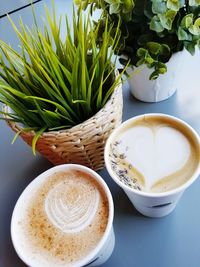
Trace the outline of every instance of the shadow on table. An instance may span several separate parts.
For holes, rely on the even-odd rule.
[[[0,196],[0,209],[1,211],[0,230],[1,245],[0,250],[0,267],[13,267],[13,262],[18,262],[18,265],[15,265],[15,267],[25,267],[26,265],[19,260],[17,255],[14,250],[11,240],[10,231],[10,225],[12,213],[16,202],[22,192],[29,183],[41,173],[50,168],[52,164],[42,157],[38,156],[39,157],[34,158],[27,163],[27,160],[25,165],[20,167],[20,171],[16,173],[9,172],[12,177],[4,177],[8,180],[3,189]],[[21,164],[21,161],[17,162]]]

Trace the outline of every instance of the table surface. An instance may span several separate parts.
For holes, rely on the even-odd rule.
[[[35,4],[34,3],[42,1],[43,0],[9,0],[5,1],[1,1],[0,8],[0,18],[4,17],[7,14],[11,14],[16,12],[26,7],[31,3]]]
[[[141,215],[136,211],[124,193],[112,180],[105,169],[99,172],[108,185],[112,193],[115,207],[114,226],[116,241],[114,252],[110,258],[103,266],[108,267],[114,266],[125,267],[200,267],[200,211],[199,207],[200,199],[200,179],[197,180],[183,195],[174,212],[165,217],[157,219],[148,218]],[[19,137],[13,146],[11,142],[14,135],[4,121],[0,121],[0,223],[0,267],[24,267],[25,265],[18,257],[11,243],[10,230],[10,222],[13,209],[18,198],[25,187],[38,175],[52,166],[46,159],[39,155],[33,157],[31,149]],[[169,99],[159,103],[144,103],[137,100],[130,95],[129,89],[126,82],[123,89],[124,99],[123,120],[139,114],[155,112],[164,113],[176,116],[186,121],[200,134],[200,84],[199,61],[200,55],[198,52],[194,57],[188,56],[188,60],[183,63],[183,69],[187,70],[188,75],[183,75],[181,83],[181,89]],[[9,43],[16,49],[19,45],[6,16],[0,19],[0,38]],[[11,14],[11,18],[17,23],[20,15],[29,27],[33,23],[30,6]],[[56,0],[56,5],[58,13],[71,13],[71,1]],[[22,5],[28,2],[24,0],[20,1],[8,0],[3,3],[3,9],[7,11],[15,9],[12,7]],[[35,3],[35,10],[40,21],[40,16],[44,14],[44,1],[49,7],[51,4],[51,0],[47,0]]]

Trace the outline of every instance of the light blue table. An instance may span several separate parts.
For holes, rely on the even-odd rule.
[[[110,267],[200,267],[200,178],[186,191],[174,212],[168,216],[160,219],[155,219],[147,218],[139,214],[134,208],[124,193],[111,179],[104,168],[100,173],[107,183],[112,193],[114,199],[115,207],[114,227],[116,236],[116,243],[114,251],[110,259],[102,266]],[[11,145],[11,141],[14,135],[5,122],[0,122],[0,267],[23,267],[25,266],[18,257],[15,252],[12,245],[10,235],[10,222],[12,211],[16,201],[23,190],[35,177],[52,166],[49,162],[40,156],[33,156],[30,148],[19,138],[14,145]],[[130,95],[128,85],[124,84],[124,120],[139,114],[153,112],[160,112],[174,115],[186,121],[200,134],[200,56],[199,54],[187,61],[187,66],[183,61],[183,68],[188,66],[188,77],[184,76],[182,80],[182,88],[173,96],[168,100],[158,103],[151,104],[139,102]],[[15,48],[17,48],[18,43],[6,18],[0,19],[0,38],[8,42]],[[32,22],[31,15],[31,8],[27,7],[11,15],[12,19],[16,22],[21,14],[23,20],[30,26]],[[55,0],[58,12],[65,12],[70,13],[70,7],[71,1]],[[45,1],[49,7],[52,0],[47,0],[35,4],[35,9],[38,16],[44,15],[43,4]],[[9,3],[15,1],[7,0],[4,5],[10,7]],[[195,75],[193,80],[190,75]]]
[[[10,0],[6,1],[1,1],[0,6],[0,18],[4,17],[7,14],[11,14],[17,12],[21,9],[26,8],[30,3],[34,3],[42,1],[43,0]]]

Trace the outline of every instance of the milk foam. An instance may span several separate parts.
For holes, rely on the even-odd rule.
[[[121,134],[120,138],[121,142],[120,142],[118,147],[119,153],[125,153],[127,161],[131,163],[145,178],[145,190],[149,191],[152,185],[162,178],[167,176],[175,172],[183,167],[189,158],[190,154],[190,144],[186,137],[180,132],[175,129],[165,125],[165,126],[153,130],[145,126],[136,126],[132,128]]]
[[[50,190],[46,198],[45,203],[45,210],[48,218],[55,227],[59,228],[62,232],[67,233],[75,233],[80,231],[89,226],[95,215],[96,214],[99,202],[99,192],[95,188],[85,184],[78,184],[72,181],[71,181],[66,184],[61,183],[57,184],[54,188]],[[84,194],[88,194],[85,197]]]

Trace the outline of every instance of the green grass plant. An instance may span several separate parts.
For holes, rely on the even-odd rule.
[[[46,17],[41,28],[38,26],[34,10],[33,9],[34,24],[32,28],[28,28],[21,19],[18,26],[8,17],[19,40],[21,52],[18,52],[5,42],[0,39],[0,102],[10,107],[8,112],[1,111],[1,118],[9,117],[10,120],[23,125],[23,131],[35,130],[36,134],[33,143],[33,150],[35,153],[35,146],[38,139],[43,132],[64,129],[72,127],[86,120],[95,114],[106,104],[114,90],[121,80],[122,72],[116,79],[115,70],[115,66],[116,56],[113,63],[113,52],[119,45],[120,34],[117,28],[113,37],[112,27],[108,27],[108,19],[105,19],[105,27],[103,31],[103,37],[101,42],[97,44],[99,25],[94,26],[90,14],[91,13],[83,14],[80,9],[78,16],[73,8],[73,17],[71,25],[66,14],[64,18],[66,33],[64,40],[61,37],[62,25],[62,17],[57,17],[54,5],[52,15],[46,6]]]

